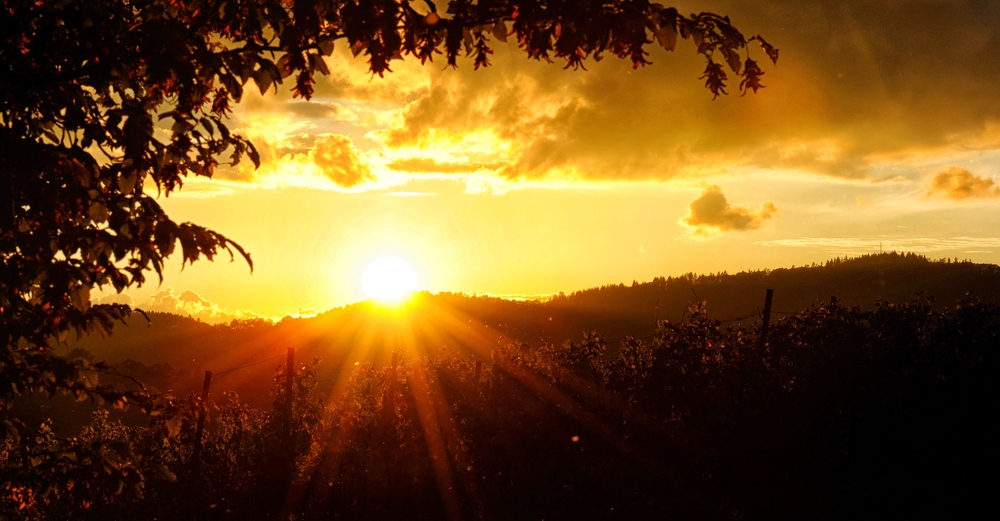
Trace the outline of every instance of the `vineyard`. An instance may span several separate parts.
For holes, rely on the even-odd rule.
[[[660,320],[652,337],[609,342],[591,333],[578,342],[532,346],[516,341],[498,344],[488,359],[445,353],[378,365],[360,364],[330,390],[319,391],[315,363],[284,364],[273,377],[271,409],[249,406],[233,393],[203,401],[195,394],[174,399],[175,411],[137,427],[99,410],[77,437],[59,437],[44,426],[31,444],[8,442],[0,457],[3,487],[0,519],[453,519],[809,519],[957,517],[987,508],[998,458],[997,348],[1000,343],[1000,307],[972,300],[940,307],[928,299],[863,309],[833,300],[771,322],[765,339],[759,323],[746,326],[714,320],[703,303],[693,305],[679,321]],[[199,434],[198,417],[208,418]]]

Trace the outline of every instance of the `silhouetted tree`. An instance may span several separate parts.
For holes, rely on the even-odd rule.
[[[95,370],[108,368],[82,359],[66,360],[52,356],[48,347],[73,332],[109,331],[133,310],[122,304],[91,305],[91,290],[110,286],[118,292],[143,285],[150,270],[161,276],[165,258],[178,250],[185,263],[235,251],[252,266],[249,253],[225,236],[195,224],[176,222],[167,216],[151,193],[167,195],[180,188],[186,175],[211,176],[220,165],[236,165],[246,156],[257,166],[260,159],[252,143],[228,130],[224,119],[251,80],[263,94],[292,75],[294,96],[311,98],[315,73],[328,73],[325,60],[339,39],[367,58],[371,72],[383,76],[393,60],[409,55],[426,63],[439,53],[453,67],[461,54],[472,58],[475,68],[488,65],[492,41],[513,37],[531,59],[561,60],[574,69],[606,53],[631,60],[636,67],[648,64],[646,46],[655,41],[672,51],[678,39],[691,40],[706,59],[705,85],[715,96],[726,93],[725,63],[740,78],[742,91],[760,89],[762,71],[753,60],[738,54],[753,40],[775,61],[778,52],[758,36],[746,38],[724,17],[709,13],[683,16],[674,9],[640,0],[454,0],[442,14],[431,1],[377,0],[1,0],[0,5],[0,351],[0,410],[6,433],[31,453],[34,439],[10,413],[11,401],[21,394],[66,392],[150,410],[156,406],[144,392],[122,392],[98,385]],[[132,484],[134,474],[120,483]]]
[[[236,165],[245,155],[257,165],[260,160],[252,144],[227,129],[224,119],[251,79],[263,93],[293,74],[295,96],[310,98],[314,73],[328,73],[324,59],[339,39],[366,56],[372,73],[383,75],[394,59],[409,55],[426,62],[440,52],[453,67],[464,52],[478,67],[488,65],[491,41],[514,37],[531,59],[563,59],[568,67],[581,67],[587,58],[609,53],[644,66],[651,37],[671,51],[679,38],[692,40],[707,61],[706,84],[713,94],[724,93],[726,75],[717,59],[743,77],[741,89],[758,89],[760,70],[750,58],[743,62],[736,52],[757,40],[773,60],[778,52],[758,36],[747,39],[724,17],[709,13],[683,16],[674,9],[643,1],[453,1],[442,15],[431,1],[420,12],[409,2],[397,0],[343,1],[224,1],[220,0],[58,1],[4,0],[0,12],[2,70],[0,74],[0,170],[0,313],[2,404],[29,387],[87,392],[91,388],[73,379],[74,364],[45,378],[29,378],[34,372],[51,373],[47,345],[71,332],[108,331],[132,310],[121,304],[90,305],[90,290],[110,286],[119,291],[143,284],[150,269],[160,275],[165,258],[175,252],[177,243],[185,263],[235,250],[250,263],[250,255],[225,236],[194,224],[173,222],[150,194],[168,195],[181,186],[186,175],[211,176],[220,164]]]

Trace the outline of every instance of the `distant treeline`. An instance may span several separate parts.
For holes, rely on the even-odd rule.
[[[971,299],[941,307],[924,298],[901,304],[879,303],[864,309],[834,300],[779,319],[763,339],[758,325],[721,324],[699,303],[669,321],[661,321],[651,338],[608,341],[590,333],[574,344],[498,342],[484,359],[457,352],[402,358],[398,364],[353,364],[331,390],[320,388],[320,364],[297,365],[288,394],[284,368],[255,383],[271,389],[272,408],[250,408],[235,395],[213,395],[200,463],[192,461],[199,404],[192,397],[172,422],[154,419],[149,426],[128,426],[100,411],[73,443],[104,443],[110,455],[103,465],[0,450],[1,517],[47,520],[490,519],[632,519],[744,520],[971,518],[993,508],[994,472],[1000,462],[999,306]]]

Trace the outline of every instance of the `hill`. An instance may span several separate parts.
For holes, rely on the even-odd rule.
[[[182,316],[150,312],[149,321],[137,314],[110,338],[86,337],[70,343],[68,349],[84,349],[98,359],[124,365],[124,372],[141,378],[162,390],[170,386],[176,393],[199,389],[202,370],[214,370],[218,390],[236,390],[252,401],[267,400],[266,385],[276,366],[283,364],[286,347],[296,347],[298,360],[322,359],[321,378],[331,382],[357,363],[385,364],[393,350],[410,359],[426,354],[445,351],[487,359],[499,342],[516,341],[536,346],[543,342],[555,343],[581,339],[584,331],[592,331],[612,342],[626,336],[641,338],[651,336],[658,320],[682,321],[690,304],[705,300],[710,316],[727,323],[748,325],[758,320],[766,288],[775,290],[773,320],[836,297],[847,306],[871,307],[876,301],[905,302],[921,296],[934,298],[939,305],[952,305],[957,299],[969,297],[1000,303],[1000,266],[931,259],[915,254],[886,253],[847,259],[833,259],[823,264],[781,269],[657,278],[649,282],[611,285],[556,296],[546,301],[517,301],[452,293],[417,293],[405,307],[393,308],[368,301],[330,310],[313,318],[287,318],[275,323],[264,320],[237,321],[215,326]]]

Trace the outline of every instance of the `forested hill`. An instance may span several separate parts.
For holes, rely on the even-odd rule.
[[[627,317],[633,328],[657,319],[679,320],[694,301],[705,301],[712,317],[722,321],[757,320],[767,288],[775,291],[773,305],[778,317],[812,305],[824,303],[834,296],[844,305],[870,307],[878,300],[889,302],[906,302],[916,298],[930,297],[942,305],[949,305],[962,298],[977,298],[992,302],[1000,302],[1000,266],[945,259],[934,261],[918,254],[894,252],[831,260],[824,264],[767,270],[699,275],[691,273],[677,277],[659,277],[650,282],[613,285],[579,291],[565,297],[559,296],[549,304],[555,308],[589,316],[594,327],[600,324],[599,330],[607,330],[615,324],[601,317]]]
[[[773,320],[837,296],[843,304],[870,307],[878,300],[902,302],[932,296],[939,305],[952,305],[962,297],[1000,303],[1000,266],[966,262],[932,261],[920,255],[888,253],[849,259],[835,259],[821,265],[736,273],[657,278],[650,282],[606,286],[555,297],[547,301],[518,301],[445,293],[416,295],[407,306],[394,310],[367,301],[331,310],[312,318],[287,318],[276,323],[261,320],[212,325],[176,315],[150,313],[150,324],[135,314],[127,327],[118,327],[110,339],[91,337],[72,342],[68,349],[81,348],[112,364],[132,360],[130,372],[153,384],[169,369],[174,387],[183,374],[192,388],[197,388],[201,370],[223,371],[252,363],[261,364],[238,374],[259,392],[261,380],[279,364],[286,347],[297,347],[300,361],[320,357],[326,370],[333,372],[358,362],[384,363],[393,350],[410,358],[444,349],[488,359],[498,342],[514,340],[536,345],[543,340],[558,344],[566,340],[580,340],[584,331],[595,331],[611,343],[627,335],[638,338],[652,335],[657,320],[681,321],[690,305],[705,300],[710,317],[729,323],[749,324],[758,321],[767,288],[774,289]],[[170,364],[153,370],[152,364]]]

